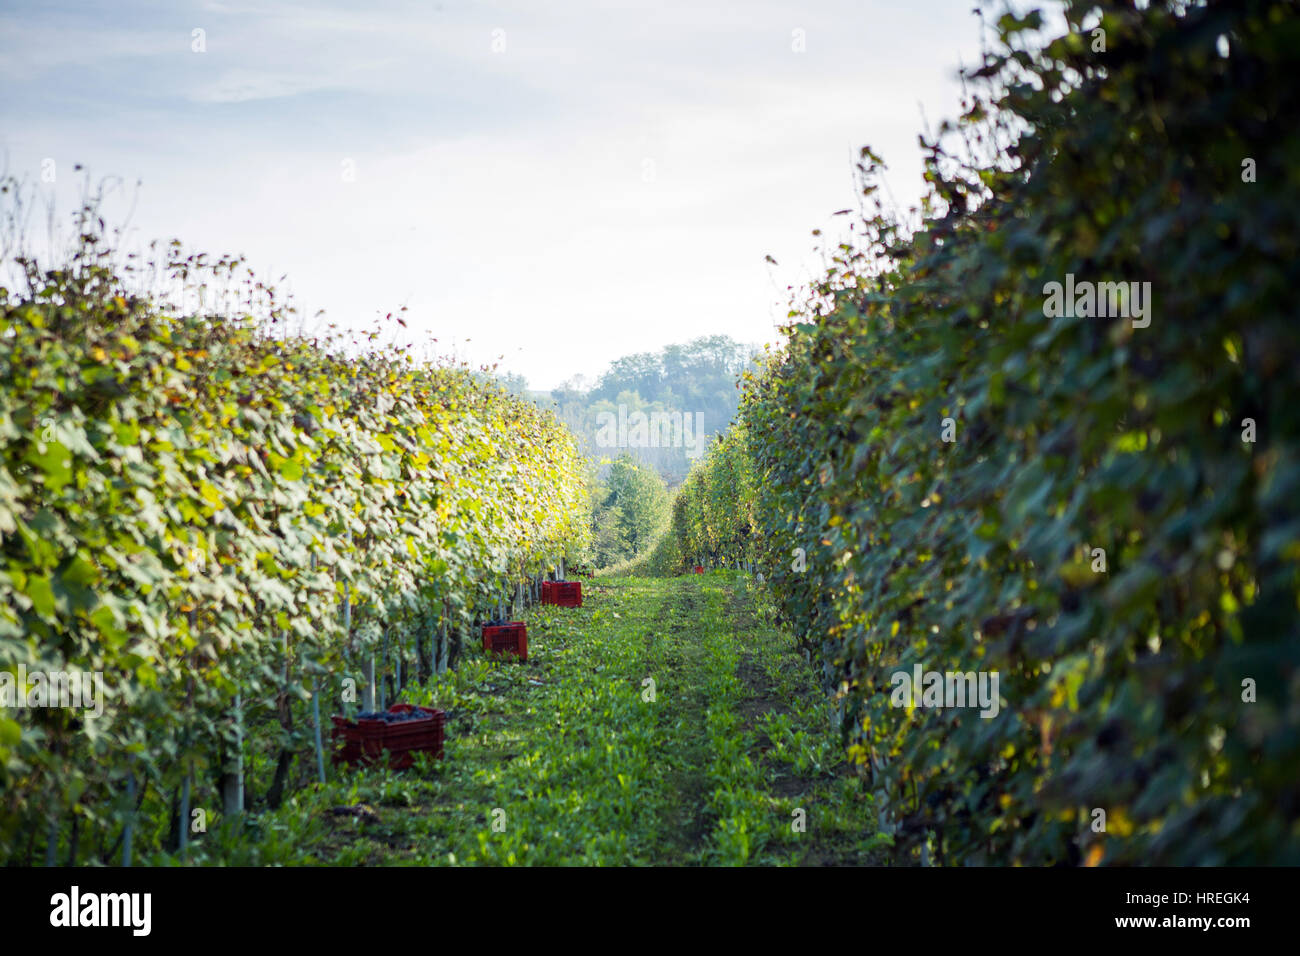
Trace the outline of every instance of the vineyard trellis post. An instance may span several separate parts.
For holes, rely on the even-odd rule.
[[[317,764],[318,780],[323,785],[326,781],[322,731],[319,698],[316,689],[316,683],[315,674],[309,675],[308,689],[311,696],[315,752]],[[304,664],[304,670],[311,666],[310,660]]]
[[[135,811],[136,793],[137,788],[134,772],[128,772],[126,782],[127,809],[123,832],[122,867],[128,867],[132,866],[132,843]]]
[[[185,775],[182,780],[180,802],[180,810],[178,826],[178,849],[182,859],[186,858],[188,851],[188,839],[190,823],[191,777],[188,765],[188,760],[185,760]]]
[[[234,697],[233,714],[234,744],[227,749],[226,764],[233,763],[233,772],[223,775],[222,785],[223,814],[227,820],[237,820],[242,813],[244,802],[243,720],[242,709],[242,693],[237,691]],[[188,809],[183,815],[183,830],[189,830]],[[188,780],[185,799],[188,800]]]
[[[350,592],[350,584],[344,581],[343,616],[343,640],[342,645],[345,650],[350,649],[351,643],[351,633],[352,611]],[[344,701],[344,710],[351,717],[351,710],[347,705],[352,702]]]

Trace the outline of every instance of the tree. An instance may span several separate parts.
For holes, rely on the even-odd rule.
[[[670,499],[666,485],[657,472],[641,463],[629,454],[623,454],[609,466],[609,471],[597,494],[597,506],[593,517],[596,557],[598,566],[607,566],[641,555],[652,547],[666,528],[670,513]]]

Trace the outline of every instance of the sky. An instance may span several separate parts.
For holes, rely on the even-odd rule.
[[[5,0],[0,6],[0,165],[70,211],[81,186],[73,165],[142,186],[116,196],[107,219],[129,222],[131,243],[176,237],[197,251],[243,254],[257,271],[291,294],[302,312],[348,328],[369,328],[377,317],[406,306],[407,334],[464,358],[524,375],[533,388],[550,389],[579,373],[592,380],[613,358],[723,333],[743,342],[778,342],[790,293],[820,271],[814,228],[838,235],[845,220],[831,214],[858,205],[853,165],[865,144],[886,159],[889,190],[904,209],[921,195],[920,132],[959,112],[958,68],[979,63],[979,25],[971,0],[748,0],[742,3],[595,0],[306,3]]]

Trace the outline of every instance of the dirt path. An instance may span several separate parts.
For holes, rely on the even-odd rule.
[[[763,624],[748,579],[722,573],[671,579],[621,579],[586,583],[583,609],[535,608],[527,614],[530,658],[526,664],[499,663],[470,653],[440,684],[413,699],[450,711],[446,759],[398,774],[375,770],[349,772],[266,819],[255,862],[326,862],[338,864],[463,864],[666,865],[878,863],[884,860],[870,796],[848,771],[811,672],[789,637]]]

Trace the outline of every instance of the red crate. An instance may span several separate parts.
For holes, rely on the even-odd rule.
[[[565,607],[582,607],[581,582],[576,581],[543,582],[542,603]]]
[[[564,582],[555,582],[555,597],[557,606],[570,607],[582,607],[581,581],[566,581]]]
[[[521,622],[509,622],[502,625],[484,625],[482,635],[483,649],[490,653],[510,654],[522,660],[527,660],[527,644],[526,625]]]
[[[388,765],[393,769],[406,769],[414,763],[413,753],[418,751],[432,754],[436,758],[443,758],[445,712],[434,708],[397,703],[388,709],[390,713],[405,713],[417,710],[426,714],[428,718],[391,723],[378,719],[352,720],[336,715],[332,717],[333,725],[332,739],[343,742],[333,755],[334,762],[370,765],[382,762],[384,752],[388,751]]]
[[[697,564],[694,568],[694,573],[701,574],[705,573],[704,567]]]

